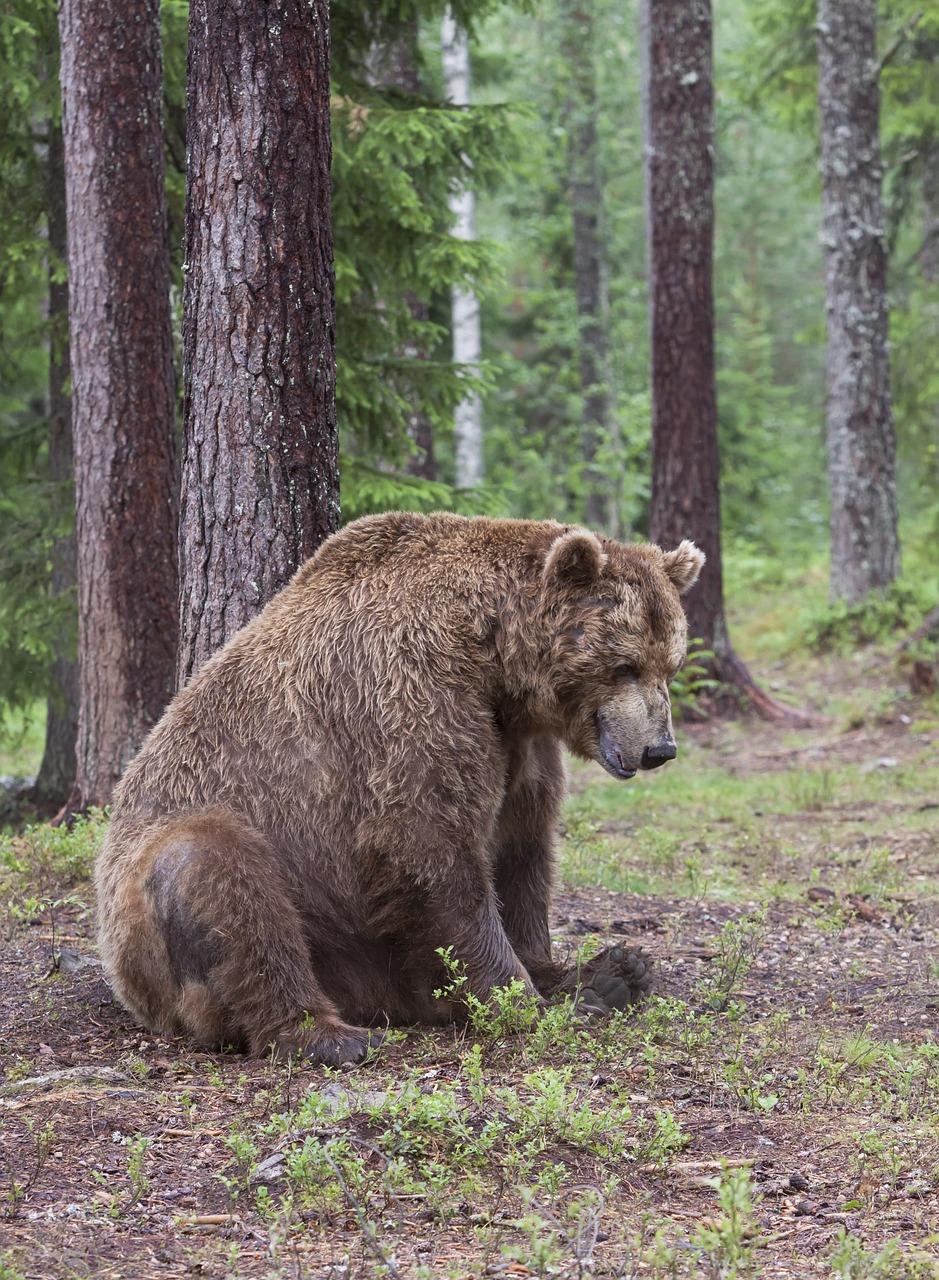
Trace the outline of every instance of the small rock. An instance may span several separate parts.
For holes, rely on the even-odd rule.
[[[259,1163],[251,1178],[252,1183],[257,1182],[270,1183],[284,1179],[286,1172],[286,1161],[283,1153],[277,1152]]]
[[[98,957],[87,953],[83,953],[67,947],[62,947],[58,955],[55,966],[58,972],[69,974],[75,974],[86,968],[93,967],[102,968],[102,962]]]
[[[859,767],[859,773],[863,776],[879,769],[889,769],[896,768],[898,764],[898,759],[891,757],[883,756],[862,763]]]

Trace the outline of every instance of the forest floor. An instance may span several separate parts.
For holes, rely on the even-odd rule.
[[[873,653],[761,673],[793,698],[823,707],[829,718],[813,730],[790,731],[755,721],[711,722],[683,731],[678,762],[625,785],[586,765],[574,768],[553,925],[559,949],[594,948],[613,940],[641,941],[658,963],[658,993],[631,1015],[585,1026],[561,1007],[519,1033],[528,1012],[507,1005],[468,1030],[396,1033],[375,1062],[345,1073],[205,1053],[152,1036],[114,1005],[94,954],[87,874],[98,826],[67,836],[36,827],[0,847],[0,1280],[79,1277],[600,1277],[900,1277],[939,1276],[939,703],[911,697],[891,655]]]

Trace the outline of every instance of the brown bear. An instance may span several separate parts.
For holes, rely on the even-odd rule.
[[[555,833],[565,788],[561,744],[624,780],[675,757],[668,687],[686,655],[686,621],[678,598],[697,578],[704,556],[688,541],[669,553],[651,545],[628,546],[552,522],[393,513],[359,519],[328,540],[260,614],[215,654],[175,698],[120,782],[96,874],[101,953],[119,1000],[142,1022],[164,1035],[186,1033],[204,1044],[301,1055],[321,1064],[361,1060],[384,1026],[458,1018],[458,1004],[433,994],[446,984],[439,949],[451,947],[471,992],[481,999],[515,979],[541,997],[575,989],[592,1009],[622,1007],[649,988],[643,953],[614,947],[577,975],[554,961],[548,932]]]

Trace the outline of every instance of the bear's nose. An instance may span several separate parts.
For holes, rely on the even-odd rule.
[[[675,743],[671,741],[665,741],[652,746],[647,746],[644,750],[641,761],[641,768],[647,770],[656,768],[675,758],[677,754],[677,749]]]

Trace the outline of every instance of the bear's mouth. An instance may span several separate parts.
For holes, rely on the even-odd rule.
[[[595,718],[598,736],[598,762],[602,764],[605,769],[615,777],[622,780],[629,780],[636,776],[637,769],[626,766],[619,745],[605,718],[597,711]]]

